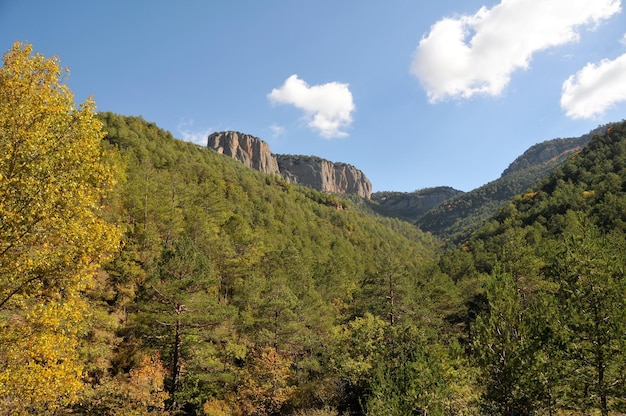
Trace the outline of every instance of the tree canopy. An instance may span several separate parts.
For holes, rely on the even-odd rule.
[[[48,410],[74,402],[81,387],[82,371],[76,348],[86,307],[82,296],[100,262],[112,256],[118,249],[120,232],[102,218],[102,205],[113,184],[115,170],[105,162],[101,145],[102,123],[96,118],[94,101],[88,100],[77,108],[67,86],[63,82],[58,59],[32,53],[32,45],[16,43],[4,56],[0,77],[0,210],[0,406],[19,413],[24,408]]]

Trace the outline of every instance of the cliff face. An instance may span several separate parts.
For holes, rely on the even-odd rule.
[[[372,186],[370,182],[361,171],[350,165],[343,163],[335,163],[313,156],[274,155],[270,152],[269,145],[262,140],[253,136],[233,131],[212,133],[208,138],[207,146],[238,161],[246,166],[268,174],[280,173],[288,182],[308,186],[323,192],[342,194],[356,194],[363,198],[369,199],[372,191]]]
[[[372,185],[362,172],[349,164],[341,163],[334,163],[317,157],[285,155],[276,155],[280,172],[288,181],[312,187],[323,192],[342,194],[356,194],[363,198],[369,199],[372,191]]]
[[[279,168],[275,156],[271,154],[268,144],[262,140],[250,135],[232,131],[227,132],[217,132],[209,135],[207,146],[238,161],[248,167],[268,174],[279,173]]]

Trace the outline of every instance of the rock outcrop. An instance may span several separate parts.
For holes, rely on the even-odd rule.
[[[305,185],[324,192],[340,194],[356,194],[363,198],[369,199],[372,191],[372,185],[362,172],[353,166],[345,163],[334,163],[318,157],[310,156],[276,155],[280,172],[285,179],[290,182]]]
[[[260,139],[250,135],[232,131],[218,132],[209,135],[207,146],[238,161],[248,167],[269,174],[279,173],[279,168],[277,164],[276,157],[270,152],[269,145]]]
[[[275,155],[270,152],[269,145],[262,140],[253,136],[233,131],[211,133],[208,138],[207,147],[236,160],[248,167],[269,174],[281,174],[288,182],[308,186],[323,192],[342,194],[355,194],[366,199],[370,198],[372,190],[372,184],[360,170],[346,163],[334,163],[318,157],[310,156]]]

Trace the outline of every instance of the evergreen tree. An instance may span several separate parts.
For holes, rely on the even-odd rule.
[[[150,347],[162,352],[162,358],[168,371],[165,381],[165,386],[171,400],[170,407],[175,408],[186,402],[195,402],[198,407],[203,403],[202,397],[194,399],[196,395],[206,395],[211,393],[201,386],[202,380],[192,376],[196,372],[207,371],[205,383],[209,383],[213,372],[213,378],[220,376],[220,356],[212,356],[203,353],[207,347],[199,348],[202,344],[221,343],[216,330],[232,318],[230,308],[220,305],[218,301],[219,283],[206,256],[189,239],[183,239],[166,248],[163,253],[154,274],[150,275],[142,285],[138,293],[136,311],[132,319],[137,334]],[[209,361],[216,362],[212,367]]]
[[[484,413],[488,414],[512,416],[517,415],[529,415],[533,413],[535,406],[532,395],[528,388],[531,375],[527,374],[533,365],[534,355],[530,347],[530,333],[524,307],[520,299],[517,285],[510,274],[495,271],[487,283],[487,297],[489,301],[489,310],[484,317],[479,316],[473,327],[474,336],[473,345],[474,356],[481,371],[479,382],[484,387],[483,400]]]
[[[583,217],[577,231],[565,234],[562,248],[547,271],[547,276],[559,285],[556,295],[559,306],[559,321],[565,331],[566,353],[563,364],[568,369],[564,381],[567,385],[566,399],[569,405],[587,412],[593,409],[599,409],[602,415],[608,415],[611,409],[623,411],[626,399],[626,312],[623,305],[626,295],[626,278],[624,274],[626,258],[624,234],[620,231],[605,235]]]

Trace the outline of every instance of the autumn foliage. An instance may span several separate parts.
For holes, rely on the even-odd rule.
[[[207,415],[220,416],[457,415],[626,414],[626,174],[626,123],[615,124],[607,134],[595,136],[579,154],[499,210],[456,249],[405,221],[372,214],[364,201],[326,194],[288,182],[281,176],[258,173],[219,153],[178,139],[143,118],[96,112],[92,99],[76,107],[57,59],[34,54],[31,46],[17,43],[5,55],[0,74],[0,415],[55,415],[141,416]]]
[[[32,52],[32,46],[17,43],[4,56],[4,64],[0,72],[0,408],[13,415],[29,410],[49,411],[73,402],[81,388],[82,369],[77,356],[77,340],[83,331],[82,324],[87,307],[81,293],[89,284],[99,263],[118,249],[120,235],[117,228],[101,219],[101,206],[113,182],[113,170],[103,162],[101,122],[94,116],[95,104],[90,98],[77,108],[70,90],[62,82],[63,73],[56,58],[48,59]]]

